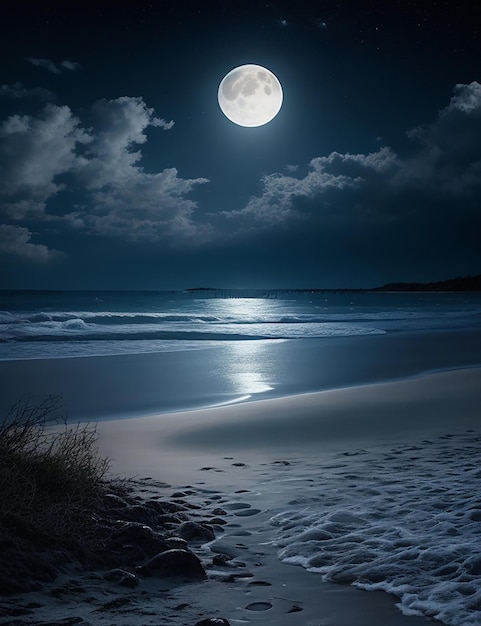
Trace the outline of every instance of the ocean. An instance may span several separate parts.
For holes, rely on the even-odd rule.
[[[212,348],[227,342],[270,340],[274,341],[378,335],[401,332],[434,331],[481,328],[481,293],[422,293],[269,291],[227,290],[190,290],[181,292],[151,291],[6,291],[0,293],[0,360],[78,357],[166,352]]]

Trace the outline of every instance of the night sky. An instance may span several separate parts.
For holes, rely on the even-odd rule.
[[[179,289],[202,286],[235,287],[371,287],[394,281],[432,281],[481,272],[481,11],[474,2],[347,1],[271,2],[205,0],[201,2],[2,2],[0,9],[0,288],[73,289]],[[270,124],[255,128],[236,126],[223,115],[217,103],[217,87],[228,70],[247,63],[261,64],[277,74],[284,92],[283,108]]]

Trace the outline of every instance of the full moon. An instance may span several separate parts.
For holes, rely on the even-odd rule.
[[[218,100],[220,108],[227,118],[236,124],[246,127],[255,127],[263,125],[271,121],[277,114],[282,106],[283,96],[281,84],[275,75],[268,69],[258,65],[248,64],[237,67],[229,72],[220,83],[218,91]]]

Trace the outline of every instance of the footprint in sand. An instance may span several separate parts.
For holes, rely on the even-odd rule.
[[[271,609],[273,605],[271,603],[267,602],[255,602],[245,606],[246,610],[253,611],[265,611]]]
[[[253,508],[248,508],[250,509],[244,509],[238,510],[234,512],[234,515],[242,517],[246,517],[256,515],[262,512],[260,511],[262,510]]]
[[[272,586],[272,584],[266,581],[252,581],[247,584],[250,586]]]
[[[239,502],[230,502],[232,503],[225,504],[225,508],[229,510],[233,510],[246,509],[250,508],[251,505],[247,503]]]
[[[240,531],[231,532],[230,531],[228,536],[237,537],[246,537],[251,535],[252,533],[248,531],[244,530],[238,530]],[[231,527],[234,525],[228,525]]]
[[[225,509],[232,511],[235,516],[246,517],[255,515],[261,512],[261,509],[252,508],[250,504],[241,502],[235,502],[233,503],[225,504]]]

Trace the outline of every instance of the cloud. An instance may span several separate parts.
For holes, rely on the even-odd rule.
[[[57,64],[52,61],[48,59],[39,58],[33,57],[26,57],[26,61],[32,65],[58,75],[62,73],[63,70],[73,71],[77,71],[82,68],[81,64],[77,62],[69,60],[64,60]]]
[[[54,101],[56,98],[55,94],[49,90],[40,87],[30,88],[25,87],[22,83],[18,82],[10,85],[5,84],[0,86],[0,97],[7,97],[17,99],[32,97],[47,101]]]
[[[175,122],[158,118],[140,97],[121,97],[116,99],[96,102],[90,110],[91,125],[87,130],[68,107],[48,104],[37,117],[12,115],[0,125],[0,163],[4,169],[0,182],[0,209],[8,220],[20,222],[31,219],[61,222],[66,226],[92,234],[133,240],[164,241],[201,239],[206,236],[207,228],[194,223],[192,218],[197,203],[187,197],[196,186],[207,182],[206,178],[182,179],[174,167],[148,174],[141,165],[142,153],[139,147],[147,141],[146,131],[150,127],[170,130]],[[50,204],[63,193],[76,193],[82,200],[74,205],[67,202],[60,212],[50,210]]]
[[[141,168],[136,165],[141,159],[142,155],[140,150],[133,150],[134,146],[143,144],[148,140],[145,131],[149,126],[159,127],[165,130],[171,129],[175,125],[173,121],[168,122],[155,116],[154,110],[146,106],[141,97],[121,97],[114,100],[102,100],[95,103],[92,108],[93,125],[92,136],[92,142],[86,155],[79,165],[78,172],[82,175],[83,181],[88,189],[98,189],[108,185],[124,182],[141,172]]]
[[[436,205],[449,212],[448,199],[452,208],[457,200],[470,212],[474,204],[462,204],[465,199],[475,200],[481,192],[481,85],[475,82],[465,85],[456,85],[449,105],[441,110],[433,123],[410,130],[407,135],[413,141],[411,153],[402,158],[386,145],[374,152],[366,154],[354,154],[333,152],[327,156],[315,157],[310,161],[307,174],[299,177],[293,165],[286,166],[287,173],[272,173],[262,178],[262,193],[252,197],[242,209],[223,212],[218,216],[227,221],[224,228],[218,218],[219,228],[232,231],[232,222],[237,224],[237,233],[261,229],[285,228],[290,224],[303,222],[315,227],[323,227],[328,223],[339,223],[343,221],[371,223],[385,223],[394,220],[402,220],[414,210],[433,211]]]
[[[41,263],[46,263],[61,254],[55,250],[50,250],[47,246],[40,244],[35,244],[30,242],[32,235],[28,228],[15,225],[10,225],[0,224],[0,254],[4,255]]]
[[[91,192],[89,208],[82,217],[86,226],[91,232],[134,240],[144,239],[152,241],[198,236],[205,230],[193,224],[192,217],[196,204],[186,197],[196,185],[208,182],[205,178],[182,179],[175,168],[170,168],[158,173],[146,173],[140,163],[143,154],[137,147],[147,141],[146,130],[150,126],[168,130],[174,126],[174,121],[167,122],[155,116],[154,110],[147,107],[141,97],[122,97],[114,100],[96,102],[92,108],[94,124],[92,141],[84,157],[77,162],[76,172],[85,188]]]
[[[296,232],[315,242],[318,236],[328,245],[341,233],[363,233],[366,238],[374,233],[382,239],[385,232],[411,234],[414,227],[430,236],[437,223],[454,224],[460,234],[479,209],[481,186],[481,84],[474,82],[467,85],[457,85],[447,106],[440,111],[432,123],[408,131],[412,149],[402,156],[386,145],[367,153],[333,153],[313,157],[307,165],[287,164],[281,173],[270,173],[261,178],[261,191],[247,200],[241,209],[206,212],[192,197],[193,192],[209,181],[204,177],[182,178],[176,166],[148,172],[144,166],[143,147],[156,129],[170,131],[175,122],[162,119],[139,97],[124,97],[99,101],[83,112],[83,122],[69,107],[47,104],[37,116],[13,115],[0,124],[0,208],[7,220],[23,228],[28,220],[55,222],[55,227],[90,236],[166,246],[191,247],[207,243],[221,245],[234,239],[260,242],[267,231],[271,237],[287,237]],[[15,232],[19,244],[31,246],[28,229]],[[22,90],[20,83],[8,88]]]
[[[77,71],[81,69],[82,69],[82,67],[80,63],[73,61],[67,60],[63,60],[60,65],[64,69],[66,69],[70,71]]]
[[[459,84],[455,86],[453,96],[448,106],[441,110],[436,121],[431,124],[414,128],[407,133],[409,138],[421,145],[421,149],[409,159],[407,159],[403,179],[405,183],[411,181],[425,189],[429,187],[433,191],[457,195],[470,195],[479,193],[481,184],[481,84],[475,81],[469,84]]]
[[[40,68],[55,74],[61,74],[61,69],[58,68],[57,65],[50,60],[41,58],[27,57],[26,60],[28,62],[32,65]]]
[[[133,171],[124,181],[113,180],[97,191],[93,193],[93,211],[84,214],[84,220],[90,231],[99,234],[119,237],[130,240],[165,241],[200,238],[207,236],[206,228],[195,224],[192,217],[197,204],[184,196],[191,192],[195,185],[206,183],[208,179],[181,179],[174,167],[157,174],[147,174],[133,167]]]
[[[355,191],[367,186],[372,188],[376,185],[382,185],[385,178],[398,170],[400,166],[399,159],[390,148],[382,147],[378,152],[367,154],[341,154],[335,151],[326,157],[316,157],[310,161],[308,174],[300,178],[278,173],[262,177],[263,189],[261,195],[252,197],[243,209],[223,213],[224,218],[238,220],[240,225],[253,221],[256,228],[260,226],[269,227],[291,220],[303,220],[314,216],[313,211],[318,214],[322,207],[330,205],[336,198],[340,200]],[[316,201],[315,206],[307,205],[308,209],[307,214],[305,201]]]
[[[0,125],[0,163],[4,172],[0,179],[0,208],[9,219],[19,220],[31,217],[40,217],[45,212],[46,202],[64,188],[62,184],[55,182],[56,177],[72,168],[77,158],[75,151],[78,144],[84,144],[91,140],[88,132],[80,128],[80,121],[73,115],[69,107],[47,104],[39,117],[12,115]]]

